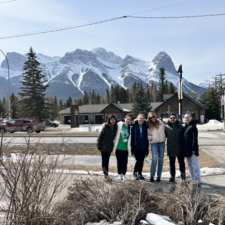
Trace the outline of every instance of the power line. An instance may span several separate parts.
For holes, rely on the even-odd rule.
[[[113,18],[105,20],[93,22],[94,23],[81,24],[76,26],[72,26],[68,27],[60,28],[49,30],[37,32],[20,34],[16,35],[1,37],[0,38],[1,39],[6,39],[19,37],[35,35],[48,33],[62,31],[66,30],[79,28],[87,26],[95,25],[97,24],[109,22],[122,19],[128,18],[132,18],[149,19],[176,19],[189,18],[206,17],[224,16],[225,16],[225,12],[224,14],[217,14],[201,15],[187,16],[169,17],[145,17],[129,16],[125,16]]]
[[[13,2],[15,1],[19,1],[17,0],[12,0],[8,1],[0,2],[0,4]]]
[[[132,16],[128,16],[128,18],[133,18],[148,19],[177,19],[188,18],[207,17],[221,16],[225,16],[225,12],[224,14],[216,14],[202,15],[186,16],[169,17],[144,17]]]

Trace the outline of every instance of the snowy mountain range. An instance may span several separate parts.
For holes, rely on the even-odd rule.
[[[84,91],[91,92],[93,88],[98,94],[103,95],[106,89],[110,89],[111,85],[119,84],[125,88],[131,88],[135,82],[139,82],[158,85],[159,75],[159,68],[164,67],[166,74],[166,79],[177,87],[179,80],[179,75],[176,71],[174,64],[171,58],[167,53],[163,52],[158,53],[152,60],[144,60],[128,55],[123,59],[112,52],[108,52],[103,48],[96,48],[90,51],[79,49],[71,52],[67,52],[63,57],[51,57],[41,54],[37,54],[37,60],[41,63],[41,67],[45,76],[50,86],[47,90],[47,95],[56,96],[64,101],[70,96],[73,98],[82,98]],[[24,62],[27,60],[26,56],[15,52],[7,53],[7,56],[10,67],[10,72],[11,92],[17,93],[20,92],[21,82]],[[6,59],[1,63],[0,72],[0,98],[7,95],[8,85],[7,76],[8,78],[8,73]],[[187,93],[196,92],[200,95],[202,93],[206,91],[205,87],[199,86],[184,79],[183,86],[183,91]]]

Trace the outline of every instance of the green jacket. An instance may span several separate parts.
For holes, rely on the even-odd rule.
[[[167,155],[173,157],[179,157],[183,156],[182,151],[183,143],[183,139],[184,127],[178,121],[175,123],[175,127],[173,128],[171,123],[169,121],[167,124],[165,128],[165,132],[167,139]]]
[[[117,125],[114,125],[113,130],[112,130],[110,125],[106,125],[105,128],[103,128],[97,140],[97,146],[98,150],[103,150],[101,151],[111,153],[113,151],[114,143],[115,142],[113,142],[117,132]]]

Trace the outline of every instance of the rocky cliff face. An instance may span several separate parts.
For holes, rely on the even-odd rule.
[[[179,74],[177,74],[174,64],[170,56],[166,52],[161,52],[151,60],[144,60],[128,55],[123,59],[112,52],[108,52],[102,48],[96,48],[91,51],[77,49],[74,51],[66,53],[63,57],[51,57],[41,54],[37,54],[37,59],[41,64],[40,66],[50,86],[47,90],[47,95],[55,95],[64,101],[70,96],[73,98],[79,98],[83,96],[84,91],[88,92],[92,92],[93,89],[102,96],[106,89],[110,89],[111,85],[119,84],[126,88],[131,88],[135,82],[150,83],[158,85],[159,75],[159,68],[164,67],[166,74],[166,79],[177,87],[179,80]],[[21,86],[21,82],[24,62],[26,61],[26,56],[15,52],[7,54],[10,66],[10,74],[12,87],[11,91],[17,93]],[[196,92],[199,94],[203,93],[206,89],[190,82],[184,79],[183,91],[187,93]],[[8,76],[6,60],[1,63],[0,72],[0,77],[5,80]],[[6,95],[7,92],[3,91],[5,82],[0,82],[0,98]]]

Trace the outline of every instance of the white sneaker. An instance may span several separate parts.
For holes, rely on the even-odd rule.
[[[125,180],[127,179],[125,175],[124,174],[122,179]]]
[[[119,180],[122,180],[122,174],[119,174],[118,177]]]

